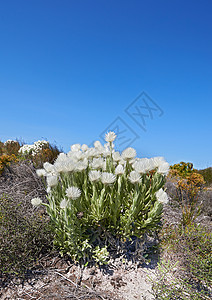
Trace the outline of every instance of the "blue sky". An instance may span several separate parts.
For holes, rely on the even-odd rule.
[[[128,141],[122,147],[130,145],[136,149],[139,157],[164,156],[170,164],[182,161],[191,161],[197,169],[212,166],[212,140],[211,136],[212,126],[211,118],[212,114],[212,1],[152,0],[147,1],[137,0],[57,0],[9,0],[0,2],[0,140],[21,138],[28,144],[40,139],[46,139],[62,147],[65,152],[69,151],[69,146],[74,143],[88,144],[98,139],[108,129],[114,128],[124,135],[119,141],[117,151],[121,145],[120,141]],[[131,113],[125,111],[130,105]],[[145,105],[152,107],[149,111]],[[140,110],[140,115],[134,112]]]

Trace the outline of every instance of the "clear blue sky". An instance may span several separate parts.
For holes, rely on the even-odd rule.
[[[59,0],[10,0],[0,1],[0,140],[22,138],[27,144],[46,137],[51,142],[56,142],[66,153],[72,143],[90,143],[95,140],[107,129],[118,122],[119,129],[123,126],[131,130],[124,135],[129,137],[131,146],[135,147],[140,157],[164,156],[170,164],[182,161],[194,162],[194,167],[201,168],[212,166],[212,34],[212,1],[152,0]],[[138,102],[133,102],[143,91],[151,98],[146,98],[146,103],[157,109],[149,111]],[[142,111],[143,119],[133,113],[133,105]],[[140,97],[137,101],[144,101]]]

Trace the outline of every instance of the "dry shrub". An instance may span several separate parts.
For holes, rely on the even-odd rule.
[[[45,186],[41,179],[37,176],[36,171],[32,163],[25,161],[23,161],[16,164],[13,164],[4,170],[0,179],[0,273],[3,277],[12,275],[22,275],[30,269],[39,257],[52,250],[52,237],[49,226],[48,218],[43,210],[34,209],[31,204],[31,198],[36,197],[41,197],[45,202]]]

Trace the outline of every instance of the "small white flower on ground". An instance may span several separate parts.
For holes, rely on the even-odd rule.
[[[124,174],[124,167],[123,166],[119,164],[116,168],[115,170],[115,174],[117,175],[121,175]]]
[[[114,174],[106,172],[103,172],[101,176],[101,180],[103,184],[111,184],[115,182],[116,178],[116,176]]]
[[[134,148],[128,147],[130,148],[125,148],[127,149],[123,150],[122,154],[122,158],[125,160],[129,160],[133,159],[136,155],[136,150]]]
[[[129,175],[129,179],[131,183],[135,184],[136,183],[140,183],[141,181],[141,177],[139,173],[135,171],[131,171]]]
[[[38,177],[42,177],[46,176],[46,171],[43,169],[37,169],[36,172],[38,176]]]
[[[57,176],[53,176],[49,175],[51,176],[47,176],[47,181],[48,187],[53,187],[57,185],[58,181],[58,180]]]
[[[155,195],[156,195],[157,200],[161,203],[163,204],[167,204],[168,202],[168,196],[166,192],[165,192],[162,188],[158,190]]]
[[[36,207],[40,206],[42,204],[42,200],[40,198],[36,197],[36,198],[31,199],[31,204]]]
[[[92,171],[90,171],[89,174],[89,178],[91,182],[94,182],[99,180],[101,176],[101,172],[96,170]]]
[[[67,197],[74,200],[80,197],[81,193],[80,189],[76,187],[72,186],[73,187],[70,187],[66,189],[66,193]]]
[[[60,203],[60,207],[61,209],[65,209],[67,207],[68,201],[65,199],[63,199]]]
[[[108,142],[113,142],[115,140],[116,136],[117,135],[113,132],[111,131],[105,134],[105,141]]]

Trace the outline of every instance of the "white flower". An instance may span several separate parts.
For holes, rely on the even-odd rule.
[[[70,160],[71,158],[74,162],[78,162],[80,160],[84,159],[86,157],[85,153],[78,151],[79,152],[75,151],[74,152],[70,151],[67,155]]]
[[[95,156],[100,156],[104,153],[105,149],[105,147],[101,145],[102,146],[95,147],[97,155]]]
[[[110,150],[105,148],[103,152],[103,155],[105,158],[110,156],[111,154]]]
[[[103,147],[100,141],[95,141],[94,144],[95,149],[96,148]]]
[[[54,164],[54,169],[55,167],[56,172],[60,173],[64,171],[64,168],[65,162],[60,161],[56,161]]]
[[[88,165],[88,162],[86,158],[84,161],[81,161],[77,162],[77,163],[75,167],[75,171],[79,171],[80,172],[86,169]]]
[[[114,174],[106,172],[103,172],[101,176],[101,180],[103,184],[111,184],[115,182],[116,178],[116,176]]]
[[[37,169],[36,172],[38,176],[38,177],[42,177],[46,176],[46,171],[43,169]]]
[[[159,167],[159,166],[165,162],[166,162],[164,158],[162,157],[153,157],[152,160],[155,166],[155,168]]]
[[[68,173],[66,172],[71,172],[75,170],[76,165],[71,159],[67,159],[63,164],[63,172]]]
[[[84,143],[81,147],[82,151],[84,152],[88,150],[88,146],[85,144]]]
[[[55,163],[58,162],[62,162],[66,161],[67,157],[68,156],[64,153],[60,153],[55,161]]]
[[[96,170],[92,171],[90,171],[89,174],[89,178],[91,182],[94,182],[99,180],[101,176],[101,172]]]
[[[168,202],[168,196],[166,192],[165,192],[162,188],[158,190],[155,194],[158,201],[163,204],[167,204]]]
[[[130,147],[128,148],[126,148],[122,153],[122,158],[125,160],[129,160],[133,159],[136,155],[136,150]]]
[[[124,167],[126,165],[126,161],[125,160],[121,158],[121,161],[120,159],[119,164],[123,165]]]
[[[51,191],[51,188],[49,187],[47,187],[46,191],[48,195]]]
[[[88,159],[92,159],[92,158],[97,156],[97,152],[98,152],[96,149],[91,147],[91,148],[88,149],[85,153],[85,157]]]
[[[34,156],[39,153],[42,149],[47,148],[49,146],[49,142],[42,140],[44,141],[39,141],[33,143],[35,144],[31,145],[27,145],[29,144],[24,145],[19,149],[19,153],[27,155],[28,154],[32,154],[32,156]]]
[[[167,175],[169,171],[169,163],[167,162],[165,162],[159,166],[157,172],[163,174],[163,175]]]
[[[121,156],[119,152],[114,152],[112,155],[114,161],[116,161],[116,162],[121,160]]]
[[[139,173],[135,171],[131,171],[129,175],[129,179],[131,183],[135,184],[136,183],[140,183],[141,181],[141,177]]]
[[[115,140],[116,136],[117,135],[113,132],[111,131],[105,134],[105,141],[108,142],[113,142]]]
[[[80,144],[73,144],[71,147],[71,151],[74,152],[78,152],[80,150],[81,146]]]
[[[36,197],[36,198],[31,199],[31,204],[36,207],[40,206],[42,204],[42,200],[40,198]]]
[[[53,165],[48,162],[45,162],[43,165],[44,168],[47,173],[55,172],[55,169]]]
[[[124,174],[124,167],[123,166],[119,164],[116,168],[115,170],[115,174],[117,175],[121,175]]]
[[[155,169],[155,165],[153,161],[150,159],[146,158],[142,158],[142,159],[136,161],[133,165],[134,170],[138,172],[139,173],[145,173],[154,169]]]
[[[57,185],[58,181],[57,176],[49,175],[51,176],[47,176],[47,183],[49,187],[53,187]]]
[[[136,158],[132,158],[134,159],[129,160],[129,162],[132,166],[137,160]]]
[[[94,158],[90,165],[91,167],[91,168],[95,169],[99,169],[103,168],[104,160],[104,159],[100,157],[101,158]]]
[[[69,202],[65,199],[63,199],[60,203],[60,207],[61,209],[65,209],[67,207],[68,203]]]
[[[72,186],[73,187],[70,187],[66,189],[66,193],[67,197],[74,200],[80,197],[81,193],[80,189],[76,187]]]

